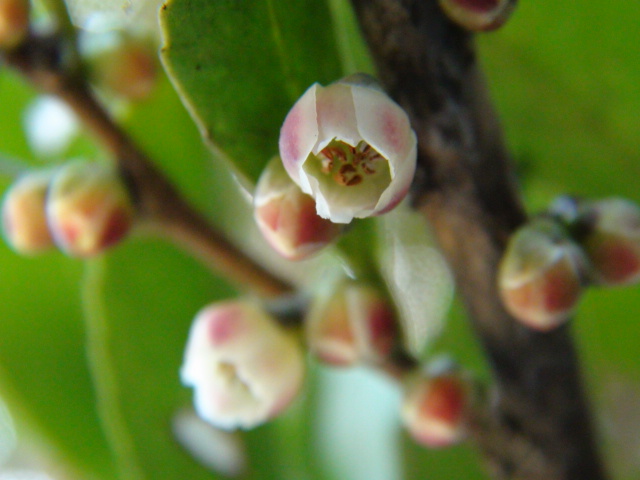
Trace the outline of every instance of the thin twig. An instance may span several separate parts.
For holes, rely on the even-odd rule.
[[[486,350],[494,371],[497,393],[495,407],[476,423],[475,439],[484,452],[495,478],[531,480],[603,480],[605,476],[596,448],[580,377],[576,353],[567,327],[546,334],[536,333],[521,326],[505,312],[498,295],[496,280],[497,265],[509,236],[526,218],[520,199],[513,185],[510,161],[478,67],[472,37],[448,20],[440,9],[437,0],[352,0],[384,85],[392,96],[408,111],[419,140],[419,167],[414,192],[416,206],[428,219],[453,270],[474,327]]]
[[[115,122],[97,100],[88,86],[80,69],[73,65],[64,65],[65,60],[69,58],[62,49],[67,48],[59,36],[45,38],[32,35],[22,47],[5,55],[6,62],[19,71],[38,89],[57,96],[67,103],[92,134],[113,156],[137,200],[141,221],[184,247],[210,267],[243,289],[249,289],[264,297],[276,297],[290,292],[292,287],[243,253],[220,232],[214,229],[206,219],[189,205],[166,177]]]

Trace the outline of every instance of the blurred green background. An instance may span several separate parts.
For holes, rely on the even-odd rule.
[[[189,405],[191,392],[181,386],[177,375],[191,318],[204,304],[236,294],[223,279],[213,276],[183,252],[160,240],[137,235],[105,256],[84,263],[53,252],[34,258],[22,258],[0,243],[0,264],[4,277],[0,285],[0,392],[12,415],[18,440],[18,453],[12,453],[10,422],[0,422],[0,457],[12,466],[33,458],[56,479],[203,479],[216,477],[177,443],[171,429],[177,413]],[[150,100],[116,110],[123,124],[193,202],[234,239],[244,235],[248,210],[229,175],[229,164],[252,180],[275,149],[278,129],[288,106],[313,80],[329,81],[346,72],[370,68],[343,0],[215,2],[191,0],[173,0],[165,24],[176,46],[164,57],[201,125],[214,131],[216,157],[203,145],[197,128],[168,79],[162,76]],[[524,198],[531,212],[542,209],[558,194],[571,193],[592,197],[620,195],[640,203],[640,44],[638,40],[640,4],[633,2],[522,0],[512,19],[498,32],[483,35],[477,39],[488,82],[518,168]],[[403,435],[398,423],[398,393],[387,381],[366,371],[337,372],[310,362],[310,377],[304,395],[284,417],[245,435],[250,478],[372,480],[485,478],[477,453],[469,445],[436,452],[416,446]],[[640,479],[640,361],[640,288],[591,289],[580,306],[574,329],[602,443],[610,468],[620,480]],[[79,156],[101,159],[105,155],[81,132],[57,152],[36,151],[25,135],[25,113],[38,95],[5,67],[0,72],[0,154],[37,167]],[[451,352],[470,368],[486,376],[484,361],[460,307],[454,303],[441,338],[431,341],[430,352]],[[213,451],[231,447],[236,437],[207,438]],[[2,190],[12,182],[10,162],[2,162]],[[188,74],[190,62],[203,63],[205,79]],[[239,85],[224,84],[237,71],[242,71]],[[215,27],[195,19],[217,17]]]

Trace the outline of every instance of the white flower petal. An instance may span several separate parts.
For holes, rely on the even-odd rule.
[[[364,140],[381,154],[389,160],[393,179],[399,164],[408,160],[408,155],[415,143],[415,136],[412,131],[406,113],[386,95],[376,89],[354,86],[352,88],[358,130]]]
[[[288,114],[281,129],[279,143],[280,154],[285,168],[293,180],[298,182],[299,171],[316,144],[319,136],[316,109],[317,90],[324,88],[314,83],[296,103]],[[309,193],[302,185],[301,187],[305,193]]]
[[[410,187],[414,177],[416,167],[417,149],[417,145],[413,131],[410,132],[414,138],[412,149],[408,153],[405,159],[394,163],[396,167],[394,176],[390,185],[382,194],[375,209],[375,214],[379,215],[387,212],[395,207],[406,195]]]
[[[317,117],[319,132],[318,143],[314,146],[313,153],[317,154],[321,150],[334,139],[340,140],[352,146],[356,146],[362,139],[357,127],[357,121],[351,85],[337,83],[326,87],[319,87],[317,95]]]

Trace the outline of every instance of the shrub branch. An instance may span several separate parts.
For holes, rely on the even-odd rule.
[[[499,298],[496,282],[497,265],[511,233],[527,219],[514,184],[510,159],[478,65],[472,35],[450,22],[439,8],[437,0],[352,0],[363,32],[374,58],[382,82],[391,96],[408,111],[419,140],[418,174],[413,190],[415,206],[430,222],[453,271],[472,324],[488,355],[495,379],[495,404],[476,419],[474,437],[496,479],[547,480],[603,480],[605,476],[596,448],[581,380],[576,352],[567,326],[546,334],[534,332],[520,325],[506,313]]]

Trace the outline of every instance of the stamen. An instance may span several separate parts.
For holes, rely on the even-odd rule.
[[[355,147],[338,140],[335,140],[320,152],[317,157],[320,162],[320,171],[328,175],[331,174],[335,182],[343,186],[352,186],[357,185],[364,180],[364,175],[372,175],[376,173],[375,163],[385,158],[365,141],[360,141]]]

